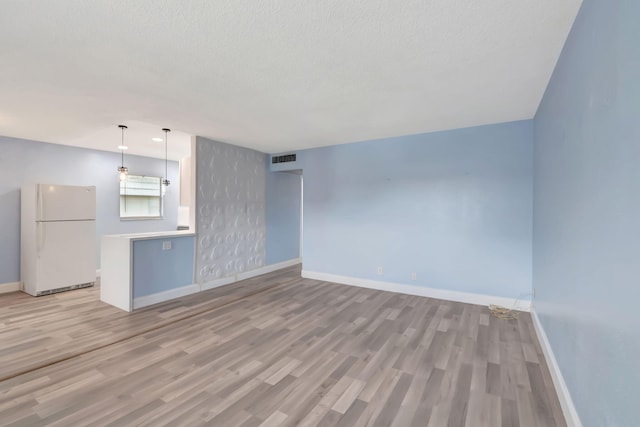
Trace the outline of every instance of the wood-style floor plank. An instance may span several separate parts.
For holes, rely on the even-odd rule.
[[[566,426],[529,314],[521,313],[513,321],[493,318],[486,307],[364,289],[300,278],[299,267],[295,267],[126,314],[99,301],[97,287],[37,298],[17,293],[0,295],[0,377],[0,425],[109,426],[215,425],[237,426]]]

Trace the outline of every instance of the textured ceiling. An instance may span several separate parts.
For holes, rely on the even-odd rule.
[[[582,0],[404,0],[252,1],[246,0],[78,0],[74,1],[2,0],[0,7],[0,135],[113,150],[121,137],[116,124],[144,123],[153,128],[169,127],[186,135],[198,135],[267,152],[274,152],[531,118],[533,117]],[[159,156],[155,147],[139,151],[131,141],[131,153]]]

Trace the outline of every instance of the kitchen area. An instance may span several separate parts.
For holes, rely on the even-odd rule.
[[[162,302],[233,283],[299,263],[298,258],[266,263],[266,154],[199,137],[186,138],[188,154],[175,160],[176,153],[163,158],[141,156],[122,149],[117,153],[34,141],[6,139],[5,152],[20,159],[21,164],[8,166],[11,177],[5,185],[14,185],[4,194],[15,199],[10,203],[13,207],[0,211],[17,227],[1,229],[0,249],[10,255],[0,259],[0,294],[21,290],[42,297],[99,284],[100,300],[125,312],[129,312]],[[60,233],[50,222],[63,222]],[[163,141],[157,141],[153,149],[163,148]],[[131,140],[121,136],[121,147]],[[22,239],[21,226],[29,228]],[[122,168],[126,168],[126,179],[122,179]],[[76,231],[81,226],[93,228]]]
[[[135,129],[132,135],[124,134],[116,127],[88,136],[92,141],[104,141],[110,145],[109,151],[62,144],[43,143],[3,137],[3,153],[1,159],[8,177],[0,187],[1,216],[7,226],[2,229],[0,272],[0,294],[20,290],[32,296],[42,297],[92,286],[97,282],[104,286],[106,277],[107,289],[113,268],[109,257],[103,258],[103,240],[106,236],[131,237],[130,270],[127,282],[132,284],[131,295],[147,296],[156,293],[154,287],[159,281],[178,279],[179,284],[193,285],[193,263],[195,239],[192,224],[191,136],[174,130],[166,142],[157,126],[134,122],[129,124],[127,131]],[[189,259],[179,277],[159,272],[159,266],[170,271],[174,256],[178,259]],[[145,283],[143,291],[134,292],[133,283]],[[119,172],[123,166],[128,170],[124,180]],[[159,283],[160,292],[169,286]],[[118,258],[116,268],[122,266]],[[14,162],[4,162],[11,157]]]

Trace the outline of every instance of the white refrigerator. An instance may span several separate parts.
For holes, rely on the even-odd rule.
[[[22,186],[21,199],[21,275],[22,289],[31,295],[38,296],[94,285],[96,278],[96,188],[92,186],[69,186],[42,184],[31,184]]]

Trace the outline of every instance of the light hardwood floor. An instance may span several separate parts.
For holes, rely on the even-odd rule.
[[[371,290],[299,278],[299,266],[144,309],[130,314],[98,302],[98,289],[86,289],[37,298],[18,293],[0,295],[0,425],[72,425],[153,426],[163,425],[266,426],[565,426],[553,385],[528,314],[521,313],[516,320],[504,321],[491,316],[486,307]]]

